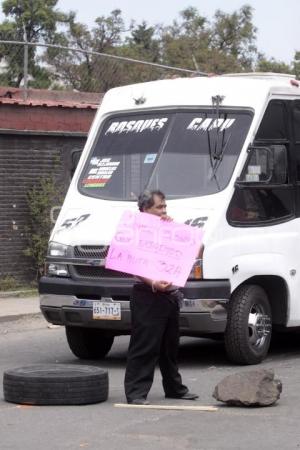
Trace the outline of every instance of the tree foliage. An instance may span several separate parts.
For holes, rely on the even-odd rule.
[[[257,51],[255,44],[257,28],[252,24],[253,10],[249,5],[245,5],[240,10],[230,14],[225,13],[220,10],[217,10],[214,17],[214,21],[212,29],[212,46],[220,52],[218,53],[225,55],[234,60],[239,65],[241,69],[251,70],[253,67]]]
[[[51,48],[44,50],[29,46],[29,64],[30,84],[34,87],[50,87],[102,92],[117,85],[144,81],[172,75],[172,71],[164,71],[153,66],[127,63],[95,54],[98,53],[182,68],[209,73],[222,73],[246,71],[264,71],[296,73],[299,77],[300,68],[299,51],[295,55],[295,59],[291,65],[266,57],[257,50],[256,43],[257,30],[253,23],[253,9],[248,4],[230,14],[218,9],[211,20],[201,14],[197,8],[189,7],[180,12],[170,25],[153,25],[143,21],[139,23],[134,22],[126,29],[121,9],[114,9],[109,15],[96,17],[93,28],[89,28],[76,20],[76,14],[72,12],[64,13],[56,8],[58,0],[4,0],[1,6],[6,19],[0,24],[0,40],[16,40],[45,43],[80,49],[81,53],[63,49]],[[2,63],[6,61],[6,69],[0,73],[0,83],[19,86],[23,77],[23,47],[0,44],[0,56]]]
[[[2,8],[4,15],[14,20],[10,22],[12,26],[18,34],[24,34],[21,32],[26,32],[27,40],[30,42],[36,42],[41,39],[45,41],[50,41],[57,29],[58,24],[68,22],[69,18],[68,15],[54,9],[57,3],[57,0],[4,0],[2,3]]]
[[[295,54],[293,65],[293,70],[299,80],[300,78],[300,51],[296,51]]]
[[[200,15],[196,8],[190,7],[180,12],[180,20],[174,20],[172,25],[168,27],[162,27],[161,32],[162,38],[163,58],[166,63],[170,65],[196,70],[204,71],[202,64],[205,59],[205,55],[209,48],[210,36],[210,30],[208,24],[207,19]]]
[[[61,12],[55,8],[58,0],[4,0],[2,3],[2,10],[6,18],[0,25],[0,40],[15,40],[20,41],[49,43],[53,42],[58,32],[57,30],[60,25],[69,23],[72,13],[66,14]],[[11,85],[19,86],[23,78],[23,65],[24,67],[23,47],[15,46],[12,50],[11,46],[4,45],[0,45],[0,56],[5,59],[7,67],[6,75],[1,77],[0,82],[6,82]],[[28,67],[31,78],[39,84],[44,80],[44,84],[49,84],[49,76],[45,77],[45,73],[39,65],[36,57],[37,53],[37,49],[33,46],[29,46],[28,51]]]
[[[277,61],[273,58],[268,59],[263,55],[259,55],[257,65],[257,70],[263,72],[284,73],[289,73],[292,71],[290,66],[287,64],[281,61]]]

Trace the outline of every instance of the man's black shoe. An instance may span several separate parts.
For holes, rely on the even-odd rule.
[[[167,395],[164,397],[169,398],[177,399],[190,400],[195,400],[199,398],[200,397],[196,394],[189,392],[186,393],[181,395]]]
[[[146,399],[140,398],[138,398],[131,401],[128,401],[128,404],[139,405],[148,405],[150,404]]]

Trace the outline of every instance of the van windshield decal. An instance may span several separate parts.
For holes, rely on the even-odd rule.
[[[153,112],[130,114],[122,114],[107,119],[99,131],[80,177],[79,188],[82,193],[90,196],[114,200],[135,200],[144,189],[161,189],[168,198],[178,198],[193,197],[212,194],[225,188],[229,181],[248,132],[252,119],[252,112],[243,110],[224,111],[220,108],[218,117],[210,110]]]
[[[234,123],[236,119],[229,119],[221,118],[223,119],[208,118],[204,118],[198,117],[194,119],[193,119],[191,123],[188,125],[187,130],[200,131],[204,132],[205,131],[216,129],[221,132],[222,131],[231,127]]]
[[[149,154],[145,156],[144,163],[147,164],[153,164],[155,161],[157,154]]]
[[[153,118],[149,119],[141,120],[119,121],[116,121],[110,124],[109,128],[105,131],[105,135],[119,133],[117,134],[126,133],[141,133],[147,130],[154,131],[159,131],[164,127],[168,120],[168,118]]]
[[[114,161],[110,158],[92,158],[90,164],[93,168],[90,168],[86,177],[82,181],[82,185],[86,188],[95,188],[99,187],[100,188],[105,187],[106,183],[110,180],[112,176],[117,169],[121,161]]]

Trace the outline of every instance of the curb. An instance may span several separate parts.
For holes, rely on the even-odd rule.
[[[42,315],[41,311],[39,314],[37,311],[37,313],[17,314],[4,316],[0,316],[0,323],[6,322],[10,322],[20,320],[26,318],[31,318],[43,316]]]
[[[27,290],[9,291],[0,291],[0,299],[2,298],[19,297],[34,296],[38,296],[38,292],[37,289],[29,289],[31,290]]]

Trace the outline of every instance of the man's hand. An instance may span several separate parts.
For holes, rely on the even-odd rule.
[[[173,221],[173,220],[170,216],[166,215],[162,215],[161,218],[161,220],[168,221]]]
[[[140,280],[151,287],[153,292],[157,292],[158,291],[163,292],[170,288],[172,286],[172,282],[168,282],[161,280],[157,280],[157,281],[142,277],[138,276],[136,277],[140,279]]]
[[[168,282],[160,280],[158,281],[153,281],[152,284],[152,289],[154,292],[157,291],[165,291],[172,286],[172,283],[170,282]]]

